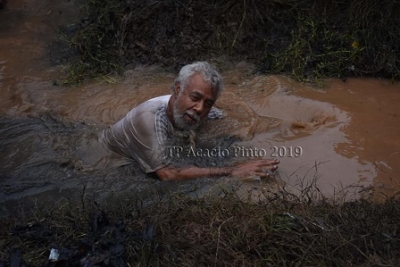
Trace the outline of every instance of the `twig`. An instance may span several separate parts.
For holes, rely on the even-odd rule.
[[[244,21],[246,17],[246,0],[244,0],[244,9],[241,22],[238,30],[235,35],[235,37],[232,43],[231,48],[231,49],[235,46],[236,40],[240,32],[243,25]]]
[[[221,224],[218,228],[218,234],[217,247],[215,255],[214,264],[215,267],[217,263],[218,254],[219,250],[220,237],[221,229],[222,225],[226,223],[228,221],[234,217],[231,217],[229,218],[223,222]]]

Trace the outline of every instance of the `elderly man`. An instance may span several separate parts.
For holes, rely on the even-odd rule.
[[[210,119],[221,118],[222,112],[213,106],[223,89],[221,77],[214,67],[206,62],[197,62],[183,67],[171,88],[173,94],[150,99],[131,110],[124,118],[104,132],[101,137],[102,141],[107,145],[109,149],[127,158],[136,160],[146,173],[155,173],[162,180],[180,180],[203,177],[233,176],[240,177],[252,176],[267,177],[268,173],[277,169],[278,160],[269,159],[254,160],[231,167],[212,167],[202,168],[194,166],[188,166],[180,167],[176,166],[167,159],[164,151],[167,140],[177,132],[197,129],[205,120]]]

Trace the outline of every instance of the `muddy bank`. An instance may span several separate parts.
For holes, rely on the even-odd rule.
[[[339,204],[323,201],[316,202],[302,201],[286,194],[274,196],[261,203],[245,202],[231,195],[220,198],[205,198],[193,200],[183,195],[175,194],[169,201],[156,201],[150,206],[144,206],[140,199],[119,199],[117,205],[98,205],[92,204],[85,207],[81,205],[39,206],[31,212],[15,212],[18,216],[2,220],[0,230],[0,262],[6,266],[10,263],[22,262],[30,266],[36,266],[65,264],[72,266],[92,265],[123,266],[128,265],[161,266],[232,266],[233,262],[245,266],[359,266],[397,266],[400,259],[400,254],[396,249],[399,245],[400,239],[397,231],[400,212],[399,200],[389,200],[383,204],[364,201],[358,201]]]

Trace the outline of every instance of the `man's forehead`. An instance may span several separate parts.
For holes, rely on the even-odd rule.
[[[190,77],[189,83],[186,86],[185,90],[189,90],[187,92],[191,94],[194,94],[199,96],[203,96],[213,101],[215,101],[217,97],[215,96],[217,95],[215,91],[212,87],[210,83],[204,80],[203,76],[200,73],[196,73]]]
[[[194,89],[189,93],[192,95],[198,96],[199,97],[206,98],[206,100],[215,102],[217,98],[215,92],[214,94],[212,90],[210,90],[210,92],[205,93],[195,89]]]

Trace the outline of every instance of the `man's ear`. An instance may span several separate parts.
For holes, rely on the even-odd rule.
[[[181,89],[180,84],[180,82],[178,82],[175,84],[174,93],[176,97],[179,95]]]

